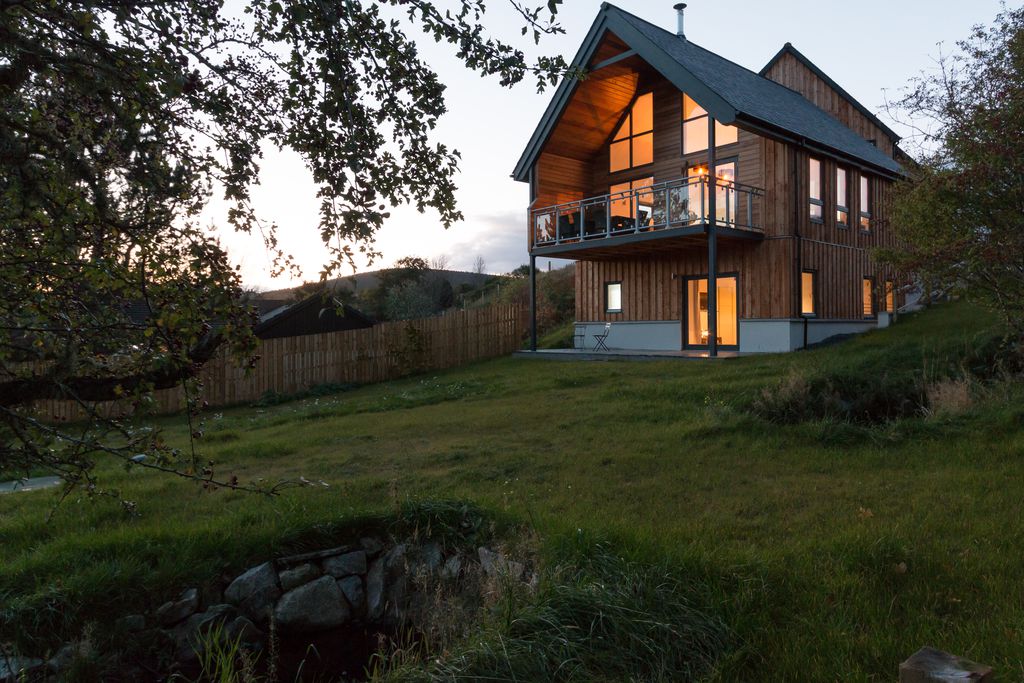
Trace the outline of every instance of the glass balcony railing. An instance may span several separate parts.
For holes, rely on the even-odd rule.
[[[645,232],[708,225],[710,221],[708,215],[710,182],[706,176],[694,176],[532,210],[531,219],[535,247],[595,240]],[[715,184],[716,200],[716,226],[760,233],[760,211],[756,209],[764,190],[719,178]]]

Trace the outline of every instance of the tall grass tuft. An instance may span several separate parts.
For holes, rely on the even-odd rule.
[[[552,571],[543,580],[534,597],[513,591],[495,605],[484,622],[481,632],[460,645],[419,665],[406,664],[374,677],[378,681],[410,681],[427,683],[460,680],[555,682],[594,681],[688,681],[705,677],[730,645],[730,632],[721,618],[695,605],[699,587],[665,566],[641,564],[621,559],[600,543],[579,555],[575,563]]]

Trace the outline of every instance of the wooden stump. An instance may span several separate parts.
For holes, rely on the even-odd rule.
[[[966,683],[991,683],[995,680],[992,668],[930,647],[923,647],[899,666],[899,683],[947,683],[962,681]]]

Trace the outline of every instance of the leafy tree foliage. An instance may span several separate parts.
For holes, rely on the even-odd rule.
[[[228,221],[238,230],[262,234],[278,272],[293,266],[277,248],[274,225],[260,220],[251,202],[264,145],[296,151],[310,168],[320,201],[319,232],[325,246],[324,280],[358,253],[375,256],[373,238],[395,204],[436,212],[445,227],[461,218],[453,198],[459,153],[433,139],[433,131],[445,108],[445,87],[402,28],[411,25],[450,45],[466,66],[510,86],[530,77],[541,90],[566,71],[562,59],[528,60],[521,50],[487,34],[482,0],[458,0],[445,12],[429,0],[251,0],[233,14],[221,0],[158,3],[129,0],[0,0],[0,274],[5,296],[0,298],[0,472],[27,472],[42,468],[63,474],[69,482],[93,486],[92,465],[101,453],[132,461],[134,454],[149,454],[142,464],[225,485],[197,456],[170,449],[157,434],[96,407],[95,401],[119,398],[130,412],[144,410],[153,389],[185,384],[191,397],[189,419],[196,416],[196,370],[219,349],[228,348],[241,363],[257,363],[252,310],[244,305],[240,280],[221,244],[200,224],[201,213],[216,192],[229,203]],[[75,427],[46,420],[32,404],[47,398],[76,401],[88,419]],[[553,20],[558,0],[534,9],[511,0],[534,39],[560,30]]]
[[[575,319],[575,264],[569,265],[552,271],[539,271],[537,275],[536,306],[538,333],[542,335],[557,327]],[[523,265],[512,271],[508,285],[502,292],[502,300],[507,303],[513,303],[529,306],[529,265]]]
[[[953,287],[999,310],[1017,341],[1024,339],[1024,124],[1024,9],[1004,10],[991,27],[976,27],[969,38],[959,43],[959,53],[940,58],[937,69],[918,78],[894,107],[898,117],[914,127],[919,163],[911,168],[911,178],[897,187],[894,202],[893,225],[904,246],[883,255],[905,271],[916,273],[925,281]]]

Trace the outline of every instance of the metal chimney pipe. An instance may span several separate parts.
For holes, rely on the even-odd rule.
[[[684,11],[687,6],[685,3],[679,3],[673,6],[677,13],[677,35],[685,39],[684,24]]]

